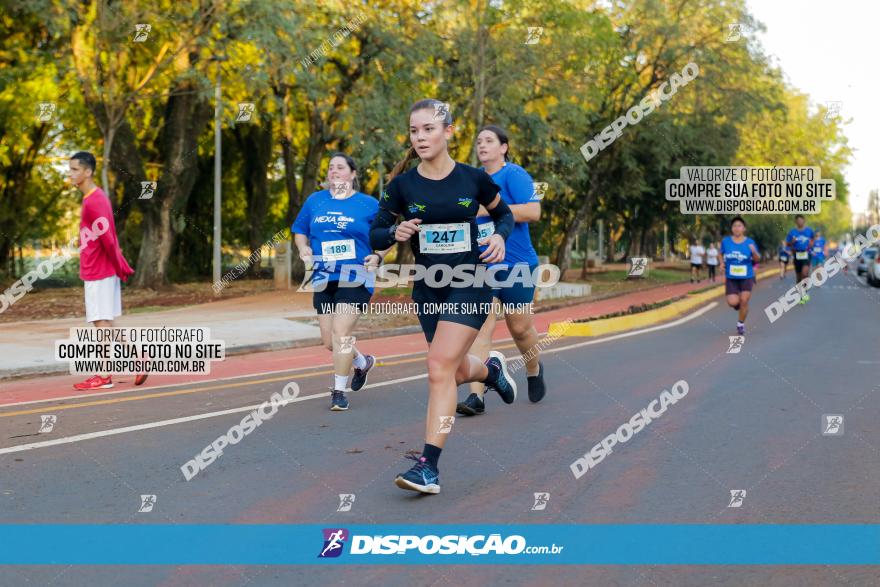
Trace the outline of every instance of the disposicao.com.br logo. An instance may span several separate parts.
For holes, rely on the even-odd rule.
[[[380,535],[350,535],[345,528],[323,529],[323,546],[318,558],[339,557],[343,551],[346,540],[350,542],[349,555],[403,555],[410,554],[433,555],[464,555],[479,556],[483,555],[560,554],[564,547],[555,545],[529,546],[523,536],[514,534],[503,537],[500,533],[469,535]]]

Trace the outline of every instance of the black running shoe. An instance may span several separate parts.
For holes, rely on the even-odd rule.
[[[506,360],[503,354],[497,351],[490,351],[486,364],[490,371],[489,379],[485,382],[487,386],[495,390],[500,396],[505,403],[510,404],[514,402],[517,390],[515,383],[508,373],[506,364]]]
[[[344,411],[349,409],[349,403],[345,395],[344,391],[333,390],[331,394],[331,404],[330,411]]]
[[[534,376],[527,376],[529,400],[534,403],[539,402],[545,396],[546,390],[544,379],[544,370],[543,363],[539,362],[539,373]]]
[[[483,399],[475,393],[471,393],[466,399],[465,401],[457,404],[456,412],[466,416],[472,416],[484,413],[485,409],[485,404]]]
[[[352,391],[358,391],[366,384],[368,373],[375,364],[375,357],[371,355],[366,355],[365,358],[367,363],[365,367],[362,369],[355,367],[353,371],[353,375],[350,387]]]
[[[440,492],[439,477],[439,472],[428,463],[424,456],[418,457],[408,454],[406,458],[417,461],[406,473],[399,474],[395,479],[395,483],[399,488],[430,494],[436,494]]]

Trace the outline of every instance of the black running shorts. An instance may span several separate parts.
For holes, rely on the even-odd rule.
[[[725,295],[737,294],[738,295],[746,291],[751,292],[755,282],[753,278],[739,279],[734,279],[727,277],[725,283]]]
[[[432,342],[439,320],[447,321],[469,326],[477,330],[481,329],[486,319],[493,300],[492,288],[487,285],[480,287],[427,287],[422,280],[414,283],[412,298],[416,305],[419,321],[428,342]]]
[[[810,257],[809,253],[805,259],[797,259],[798,252],[795,252],[794,255],[794,260],[793,260],[795,272],[799,275],[803,267],[810,268]]]
[[[336,304],[352,304],[357,306],[359,312],[363,313],[367,311],[372,295],[363,284],[351,287],[339,287],[339,281],[334,280],[328,282],[326,288],[322,291],[315,291],[313,295],[313,306],[319,315],[334,313]]]

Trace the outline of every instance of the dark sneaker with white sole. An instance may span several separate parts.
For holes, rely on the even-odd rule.
[[[472,416],[484,413],[485,409],[485,400],[475,393],[471,393],[466,399],[465,401],[457,404],[456,413],[468,416]]]
[[[534,376],[527,376],[529,400],[534,403],[541,401],[545,395],[546,391],[546,388],[544,380],[544,370],[543,363],[539,363],[539,373]]]
[[[365,358],[367,365],[362,369],[355,367],[353,371],[353,375],[350,387],[352,391],[359,391],[367,382],[368,373],[373,367],[376,361],[375,357],[371,355],[366,355]]]
[[[430,494],[437,494],[440,492],[439,477],[439,472],[429,464],[424,456],[418,457],[410,454],[405,457],[417,462],[405,473],[399,474],[395,479],[395,483],[399,488]]]
[[[516,384],[510,376],[507,369],[506,360],[503,354],[497,351],[490,351],[489,357],[485,363],[489,369],[489,378],[484,382],[488,387],[494,389],[505,403],[510,404],[515,401],[517,391]]]
[[[344,391],[334,390],[331,393],[331,404],[330,411],[343,411],[348,410],[349,404]]]

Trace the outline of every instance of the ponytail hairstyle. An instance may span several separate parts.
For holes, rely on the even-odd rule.
[[[355,173],[355,175],[352,181],[352,189],[357,193],[360,189],[359,178],[357,174],[358,169],[356,163],[352,157],[342,152],[334,152],[330,157],[329,161],[338,157],[343,158],[346,162],[347,166]],[[321,186],[323,188],[328,190],[331,186],[329,179],[325,179]]]
[[[510,161],[510,154],[509,139],[505,131],[497,125],[485,125],[478,131],[478,135],[484,131],[489,131],[496,135],[500,143],[500,144],[508,146],[507,152],[504,153],[504,161]]]
[[[451,112],[447,109],[442,109],[444,102],[434,99],[423,99],[413,104],[409,112],[409,116],[416,111],[425,109],[434,111],[436,119],[438,114],[444,114],[442,123],[444,128],[453,124],[453,118]],[[387,177],[388,182],[405,171],[410,163],[419,158],[415,148],[411,145],[406,152],[404,158],[397,163]]]

